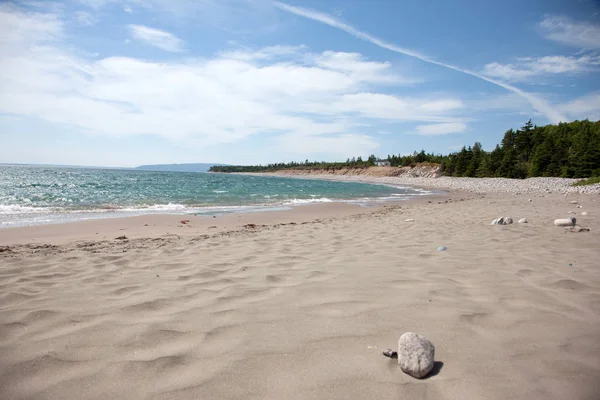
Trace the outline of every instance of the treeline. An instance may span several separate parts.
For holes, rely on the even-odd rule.
[[[511,129],[506,132],[501,142],[490,152],[484,151],[478,141],[473,146],[463,147],[460,151],[445,155],[427,153],[423,150],[409,155],[389,155],[385,160],[393,167],[412,166],[423,163],[441,164],[443,175],[462,177],[492,177],[523,178],[537,176],[547,176],[576,178],[600,176],[600,121],[593,122],[586,120],[536,127],[529,120],[522,128],[515,130]],[[287,169],[319,169],[364,168],[376,165],[379,160],[373,154],[365,161],[361,157],[349,159],[344,162],[311,162],[307,160],[303,163],[293,162],[254,166],[217,166],[210,168],[211,172],[266,172]]]
[[[593,122],[585,120],[538,127],[533,125],[530,121],[518,130],[511,129],[506,132],[500,144],[491,152],[483,151],[480,143],[476,143],[472,146],[464,147],[458,152],[451,154],[442,162],[443,174],[450,176],[522,178],[537,176],[577,178],[600,176],[600,121]]]
[[[229,173],[252,172],[272,172],[287,169],[324,169],[329,170],[347,168],[365,168],[377,165],[376,164],[377,158],[372,154],[367,160],[363,160],[361,157],[349,159],[345,162],[337,162],[311,161],[307,160],[302,163],[297,162],[281,163],[275,163],[266,165],[246,166],[238,166],[234,165],[222,166],[214,166],[210,168],[209,172],[224,172]]]

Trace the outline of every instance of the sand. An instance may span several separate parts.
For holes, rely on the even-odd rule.
[[[46,227],[0,229],[0,243],[11,246],[0,254],[0,399],[552,399],[598,399],[600,383],[600,198],[581,195],[567,200],[559,194],[528,200],[526,195],[449,196],[432,201],[368,209],[353,207],[338,212],[335,205],[322,216],[316,211],[266,216],[266,212],[226,222],[192,221],[193,227],[179,226],[173,216],[141,217]],[[396,345],[399,336],[408,330],[425,335],[435,344],[437,364],[432,376],[420,381],[402,373],[396,361],[381,356],[383,350]],[[552,223],[555,218],[568,217],[567,211],[590,213],[576,218],[591,232],[567,233]],[[516,220],[525,216],[530,223],[490,227],[492,219],[507,215]],[[115,234],[130,235],[128,240],[114,240]],[[568,202],[575,199],[584,207],[580,210]],[[243,227],[251,219],[261,227]],[[441,244],[448,248],[443,253],[435,250]]]

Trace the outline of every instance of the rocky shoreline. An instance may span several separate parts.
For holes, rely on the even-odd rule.
[[[351,182],[357,182],[412,186],[470,192],[479,194],[494,193],[545,195],[553,193],[573,194],[600,195],[600,184],[581,186],[572,186],[578,179],[546,177],[540,177],[524,179],[492,178],[481,178],[431,177],[385,176],[346,175],[328,174],[309,174],[303,175],[299,174],[279,173],[267,173],[254,174],[263,176],[267,175],[272,176],[301,178],[308,179],[320,179]]]

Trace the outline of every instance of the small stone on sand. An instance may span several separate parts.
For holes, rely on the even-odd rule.
[[[571,227],[566,227],[565,230],[567,232],[579,233],[580,232],[589,232],[590,230],[591,229],[579,226],[573,226]]]
[[[506,225],[511,224],[513,223],[513,219],[510,217],[501,217],[492,221],[491,225]]]

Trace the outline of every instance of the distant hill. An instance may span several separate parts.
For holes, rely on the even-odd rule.
[[[138,166],[133,169],[139,170],[156,171],[179,172],[207,172],[212,166],[219,165],[224,165],[222,164],[196,163],[188,163],[184,164],[166,164],[146,165]]]

